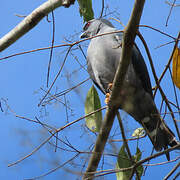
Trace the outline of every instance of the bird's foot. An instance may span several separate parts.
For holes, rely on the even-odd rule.
[[[108,104],[110,99],[110,95],[111,97],[110,93],[106,93],[105,104]]]
[[[108,93],[106,93],[105,103],[108,104],[109,102],[112,90],[112,88],[113,84],[111,83],[109,83],[108,86],[107,91],[108,89]]]
[[[112,90],[113,83],[109,83],[108,86],[108,91],[111,92]]]

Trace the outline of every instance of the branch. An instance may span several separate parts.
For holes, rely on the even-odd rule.
[[[166,21],[166,26],[168,26],[168,22],[171,15],[172,11],[175,6],[174,6],[176,2],[176,0],[174,0],[172,4]]]
[[[72,43],[68,43],[57,45],[52,47],[52,46],[40,48],[27,51],[21,52],[15,54],[11,54],[11,55],[0,58],[0,62],[1,61],[5,59],[11,58],[15,56],[22,55],[35,52],[44,50],[48,50],[52,48],[68,47],[71,47],[76,45],[82,42],[98,37],[111,34],[122,32],[125,32],[121,30],[117,30],[119,31],[115,31],[106,33],[99,34],[95,36],[83,39],[80,40]]]
[[[0,52],[7,48],[26,33],[33,28],[46,16],[53,10],[61,6],[68,7],[72,4],[73,4],[75,0],[48,0],[37,8],[29,15],[23,20],[13,29],[3,37],[0,40]]]
[[[36,152],[43,146],[53,137],[54,137],[59,140],[60,140],[60,139],[56,137],[56,134],[64,129],[68,127],[89,116],[106,108],[107,107],[102,107],[104,108],[97,109],[97,110],[90,113],[85,116],[81,117],[80,118],[69,123],[64,126],[54,130],[54,129],[53,127],[53,131],[48,129],[46,125],[45,125],[40,122],[38,123],[41,124],[45,129],[49,130],[48,131],[51,135],[47,138],[37,147],[30,153],[24,157],[18,160],[17,161],[10,164],[7,166],[9,167],[13,166],[21,162],[31,156]],[[23,117],[17,116],[15,117],[21,118]],[[77,150],[76,152],[78,152]]]
[[[164,69],[164,70],[161,75],[158,81],[159,81],[159,85],[164,76],[166,72],[170,66],[170,65],[172,61],[172,60],[175,50],[178,45],[178,44],[180,37],[180,33],[179,31],[176,41],[175,39],[175,43],[170,57],[167,64]],[[158,86],[157,88],[157,85],[155,89],[154,96],[156,94]]]
[[[114,80],[112,89],[112,93],[108,106],[104,120],[101,129],[97,138],[93,153],[89,161],[88,168],[87,166],[86,172],[83,177],[83,179],[93,179],[94,174],[89,174],[87,173],[96,171],[104,149],[106,143],[111,129],[114,121],[115,116],[117,112],[117,108],[113,104],[116,100],[119,95],[119,93],[121,90],[128,66],[130,62],[131,56],[132,47],[133,47],[136,34],[140,20],[145,0],[136,0],[134,6],[130,19],[126,28],[124,34],[122,42],[122,49],[121,60],[116,73]]]
[[[179,148],[180,146],[180,144],[179,144],[175,146],[167,149],[163,151],[157,153],[153,155],[139,161],[135,164],[132,166],[127,168],[115,169],[105,170],[93,172],[88,173],[91,174],[98,174],[94,177],[96,177],[102,176],[114,173],[126,171],[134,169],[143,164],[143,163],[155,158],[160,156],[164,154],[167,154],[169,152],[174,151],[174,150]]]
[[[132,157],[129,146],[128,147],[128,142],[127,142],[125,134],[123,125],[122,120],[120,116],[119,110],[117,113],[117,118],[119,122],[119,124],[121,131],[122,136],[124,144],[125,147],[130,160],[132,165],[135,164],[135,163]],[[136,169],[133,169],[132,173],[131,171],[131,175],[129,179],[131,179],[133,177],[134,173],[135,170],[136,175],[136,179],[139,180],[140,180],[139,174],[138,173]]]
[[[180,168],[180,161],[179,163],[175,165],[173,169],[169,172],[167,176],[163,178],[165,179],[162,180],[167,180],[178,168],[179,166]]]
[[[146,43],[143,37],[140,33],[139,31],[138,34],[138,35],[142,42],[144,46],[147,53],[147,57],[148,56],[152,71],[157,87],[159,90],[161,94],[162,98],[165,102],[168,108],[171,113],[172,118],[177,132],[177,134],[180,140],[180,134],[178,126],[176,121],[175,118],[173,111],[168,101],[168,99],[167,99],[165,94],[160,85],[160,82],[158,81],[158,77],[157,77],[153,63],[153,60],[152,60],[150,52]]]

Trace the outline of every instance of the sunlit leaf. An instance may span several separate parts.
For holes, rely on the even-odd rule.
[[[172,71],[173,81],[176,86],[180,89],[180,49],[178,48],[176,48],[174,53],[173,56],[173,62]]]
[[[87,95],[85,103],[85,113],[86,115],[92,112],[96,111],[96,110],[101,108],[101,105],[99,97],[97,92],[94,86],[92,86],[88,92]],[[86,125],[91,131],[95,132],[99,132],[101,126],[102,120],[102,112],[100,111],[97,112],[87,117],[86,118]]]
[[[140,160],[142,155],[142,153],[138,147],[137,146],[136,153],[133,157],[134,161],[136,162]],[[144,169],[142,165],[141,165],[136,168],[136,169],[138,173],[139,177],[141,177],[144,171]],[[137,178],[136,177],[136,179],[137,179]]]
[[[144,135],[145,133],[144,128],[139,128],[135,129],[132,135],[134,137],[140,137]]]
[[[119,169],[131,167],[132,165],[131,161],[129,160],[127,152],[126,153],[125,148],[123,145],[120,150],[118,155],[118,159],[116,165],[116,169]],[[129,180],[130,177],[132,172],[132,168],[131,170],[125,171],[121,171],[116,173],[117,180]],[[138,147],[137,146],[136,153],[133,157],[132,155],[132,157],[135,163],[139,161],[141,158],[142,153]],[[141,165],[137,167],[136,170],[140,178],[142,176],[144,169],[142,165]]]
[[[138,173],[139,177],[141,177],[144,171],[144,169],[142,165],[141,165],[136,168],[136,169]],[[137,180],[137,177],[136,178]]]
[[[117,162],[116,165],[116,169],[127,168],[132,166],[132,164],[128,157],[127,153],[126,153],[124,145],[123,145],[120,150],[118,156]],[[129,171],[121,171],[116,173],[117,180],[129,180],[129,179],[131,175],[132,170],[127,170]]]
[[[92,7],[92,0],[78,0],[79,6],[79,10],[81,17],[82,15],[85,23],[86,20],[86,22],[94,18],[94,13]]]
[[[135,162],[139,161],[141,159],[142,153],[138,147],[137,146],[136,153],[134,156],[134,158]]]

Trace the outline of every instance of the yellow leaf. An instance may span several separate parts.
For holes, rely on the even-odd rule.
[[[172,71],[173,81],[176,86],[180,89],[180,49],[178,48],[176,48],[174,53],[173,56],[173,62]]]
[[[135,129],[135,130],[132,135],[134,137],[138,137],[138,138],[144,135],[145,133],[144,128],[139,128]]]

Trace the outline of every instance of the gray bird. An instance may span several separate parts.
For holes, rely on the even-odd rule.
[[[161,151],[163,147],[165,150],[168,146],[172,147],[180,143],[175,139],[175,137],[173,133],[161,118],[159,113],[154,102],[153,97],[151,84],[146,65],[142,56],[138,48],[134,45],[132,52],[132,57],[125,77],[123,86],[120,95],[121,96],[116,98],[119,100],[118,105],[119,108],[122,109],[132,116],[132,117],[142,125],[150,139],[156,151]],[[109,84],[113,82],[114,77],[120,60],[121,50],[122,52],[121,43],[123,33],[115,33],[101,36],[91,39],[87,52],[87,62],[88,72],[91,78],[98,88],[105,94],[109,92]],[[108,20],[104,19],[93,19],[86,23],[83,29],[83,32],[80,37],[85,38],[92,37],[96,35],[117,31],[112,24]]]

